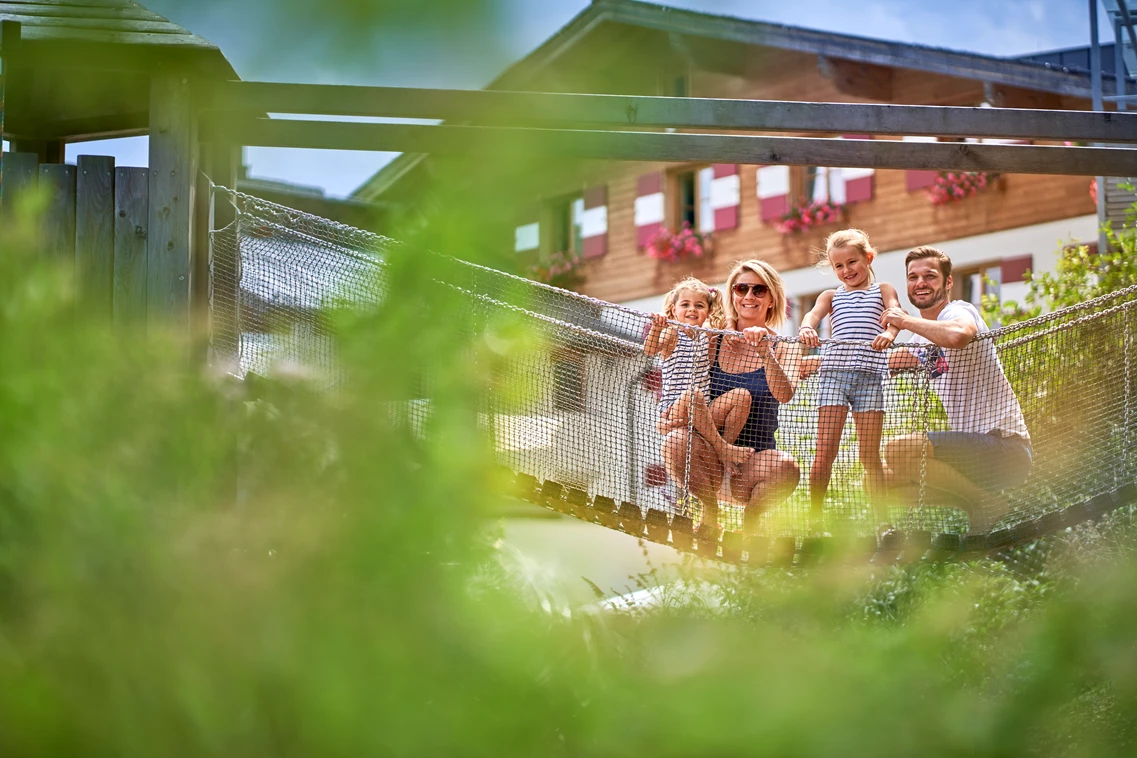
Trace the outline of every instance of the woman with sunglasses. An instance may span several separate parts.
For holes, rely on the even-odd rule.
[[[763,338],[777,334],[774,329],[785,320],[786,298],[782,279],[769,264],[757,259],[737,263],[727,278],[727,328],[743,332],[742,336],[721,339],[711,368],[709,398],[714,399],[735,389],[745,389],[751,396],[750,412],[734,444],[755,449],[755,453],[730,474],[729,486],[731,499],[746,506],[745,532],[752,533],[758,516],[785,501],[799,483],[800,471],[792,456],[776,449],[775,432],[778,426],[778,406],[792,400],[796,390],[801,347],[795,342],[774,342]],[[726,464],[717,457],[711,444],[696,433],[688,445],[688,430],[685,426],[669,432],[664,444],[664,460],[675,481],[687,481],[690,492],[718,491],[726,474]],[[703,539],[713,539],[718,535],[706,535]]]

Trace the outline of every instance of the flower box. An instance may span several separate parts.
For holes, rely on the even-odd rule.
[[[693,230],[688,222],[684,222],[680,230],[674,233],[662,227],[650,240],[643,250],[648,257],[665,262],[679,262],[687,259],[702,258],[710,253],[710,235],[701,233]]]
[[[778,231],[784,235],[800,233],[815,227],[841,221],[844,216],[844,206],[830,201],[816,201],[791,207],[787,212],[782,215],[777,226]]]
[[[932,185],[924,191],[930,203],[934,205],[942,205],[958,201],[973,196],[990,188],[1000,176],[996,173],[981,172],[941,172],[937,177]]]

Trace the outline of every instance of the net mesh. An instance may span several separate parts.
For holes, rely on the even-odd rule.
[[[522,353],[513,352],[481,409],[501,463],[517,474],[518,495],[573,515],[726,559],[757,555],[763,540],[801,550],[813,535],[832,534],[875,541],[883,523],[944,549],[993,548],[1020,542],[1134,500],[1134,375],[1132,359],[1137,286],[1013,326],[988,330],[962,350],[941,349],[915,341],[874,352],[868,342],[824,340],[819,352],[788,338],[746,339],[737,333],[669,323],[652,331],[652,315],[453,259],[441,284],[454,290],[490,341],[496,316],[505,315],[537,336]],[[237,207],[236,222],[212,233],[212,350],[215,361],[237,375],[269,375],[286,365],[310,372],[332,389],[346,380],[327,313],[339,308],[369,308],[384,298],[384,255],[395,241],[217,187]],[[430,408],[429,392],[406,402],[404,417],[419,426]]]

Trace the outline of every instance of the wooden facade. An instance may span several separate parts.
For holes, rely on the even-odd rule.
[[[966,106],[1087,110],[1090,106],[1088,78],[1083,73],[1054,71],[1013,61],[763,24],[621,0],[602,0],[490,85],[490,89],[655,95],[764,100]],[[751,257],[766,259],[781,272],[809,268],[826,234],[844,225],[866,229],[880,251],[895,251],[934,241],[967,238],[1094,214],[1088,176],[1001,175],[977,196],[934,206],[908,171],[879,169],[872,173],[871,198],[845,205],[843,220],[800,233],[780,234],[775,219],[762,220],[758,196],[758,165],[738,165],[738,215],[731,227],[713,231],[707,257],[676,263],[660,263],[643,255],[643,226],[637,228],[635,207],[644,176],[657,172],[663,176],[665,226],[676,230],[683,201],[676,177],[708,165],[589,161],[569,170],[525,180],[541,198],[540,211],[519,212],[518,225],[541,220],[537,249],[522,254],[522,260],[556,253],[572,235],[562,233],[575,199],[602,188],[607,199],[605,255],[588,257],[581,292],[606,300],[625,303],[662,294],[676,280],[690,273],[712,283],[722,282],[735,260]],[[432,185],[423,175],[446,176],[443,157],[403,156],[357,192],[359,197],[414,204]],[[790,200],[804,200],[807,166],[789,167]],[[993,259],[1043,251],[993,251]]]

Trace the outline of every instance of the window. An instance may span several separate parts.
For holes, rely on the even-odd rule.
[[[962,299],[980,308],[984,294],[999,298],[1002,278],[1002,263],[992,263],[953,270],[953,284],[952,299]]]
[[[693,228],[698,228],[698,199],[696,171],[685,171],[676,175],[676,228],[681,227],[684,223],[688,224]]]
[[[844,204],[846,200],[843,181],[839,169],[820,166],[808,166],[803,168],[803,186],[802,201],[811,202],[829,201],[839,204]]]
[[[553,363],[554,385],[554,409],[558,411],[575,412],[585,411],[585,368],[583,362],[576,358],[554,358]]]
[[[551,204],[551,248],[550,253],[571,252],[579,255],[582,251],[582,219],[584,212],[584,201],[583,196],[573,196],[554,200]]]
[[[676,230],[681,229],[684,223],[689,224],[692,229],[701,232],[713,232],[715,228],[715,216],[712,204],[712,183],[714,179],[714,169],[710,166],[678,172],[674,176],[674,226]]]

